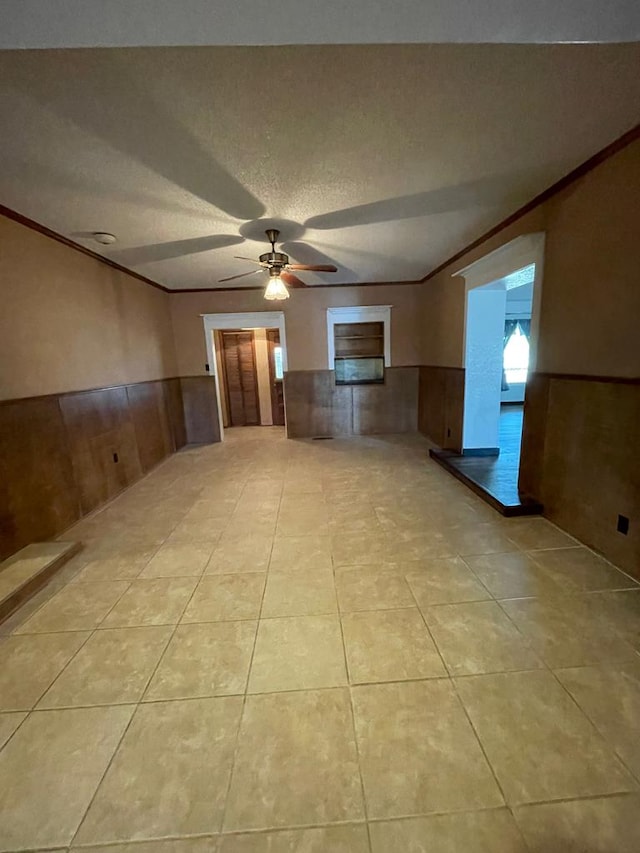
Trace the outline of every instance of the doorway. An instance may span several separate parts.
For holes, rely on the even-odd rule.
[[[221,331],[220,336],[226,406],[228,426],[245,426],[260,425],[257,367],[256,362],[255,341],[253,331]]]
[[[463,431],[463,464],[465,472],[507,508],[522,508],[524,504],[518,489],[525,391],[529,365],[529,340],[536,265],[531,264],[521,269],[512,271],[489,283],[470,289],[467,294],[467,316],[465,362],[465,397]]]
[[[460,454],[449,454],[445,465],[505,515],[530,514],[541,511],[539,505],[519,493],[519,475],[523,428],[526,417],[525,397],[528,375],[535,369],[536,345],[544,251],[544,234],[531,234],[520,237],[456,273],[465,278],[466,298],[464,359],[465,375],[462,446]]]
[[[216,354],[220,364],[220,381],[223,421],[224,427],[259,426],[285,426],[282,357],[279,329],[253,329],[225,330],[214,333]]]
[[[202,315],[207,355],[206,369],[214,380],[221,440],[226,428],[240,426],[267,426],[286,427],[286,414],[283,384],[287,366],[287,350],[284,311],[259,312]],[[230,397],[227,385],[232,387]],[[229,332],[226,342],[223,336]]]

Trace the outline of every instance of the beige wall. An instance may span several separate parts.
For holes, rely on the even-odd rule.
[[[545,205],[547,225],[538,371],[628,377],[640,376],[640,347],[638,335],[640,316],[640,142],[636,142],[602,164]]]
[[[640,315],[640,289],[638,282],[640,259],[640,142],[636,142],[610,158],[559,194],[457,261],[425,284],[421,301],[422,327],[422,364],[464,366],[464,327],[465,293],[463,280],[451,274],[522,234],[544,231],[546,235],[537,370],[547,372],[627,377],[640,376],[640,351],[637,328]]]
[[[420,331],[420,285],[383,285],[379,286],[292,290],[290,299],[280,303],[269,303],[264,300],[262,291],[230,291],[218,293],[209,292],[172,295],[170,300],[179,370],[180,374],[203,374],[206,361],[204,334],[201,314],[206,313],[283,310],[285,314],[288,360],[289,370],[310,370],[327,369],[327,349],[326,308],[331,307],[384,304],[392,305],[391,326],[392,366],[416,365],[420,363],[419,335]]]
[[[464,278],[453,274],[521,235],[546,230],[546,212],[541,206],[484,242],[477,248],[464,254],[461,258],[424,283],[421,298],[421,311],[423,334],[421,341],[422,364],[446,367],[464,367],[464,346],[466,295]]]
[[[0,399],[26,397],[176,376],[176,364],[167,294],[9,219],[0,216],[0,291],[2,295],[2,310],[0,314]]]
[[[461,367],[464,363],[465,282],[463,278],[444,273],[424,284],[421,296],[420,314],[421,318],[421,364],[446,367]]]

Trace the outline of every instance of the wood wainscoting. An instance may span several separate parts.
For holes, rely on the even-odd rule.
[[[638,450],[640,431],[640,379],[535,373],[530,379],[527,388],[520,474],[520,488],[543,503],[545,516],[634,576],[640,578],[640,454]],[[619,514],[631,520],[627,535],[616,530]]]
[[[0,401],[0,561],[28,544],[57,536],[76,521],[129,486],[169,455],[188,443],[208,443],[220,440],[214,382],[212,378],[199,376],[175,378],[31,398]]]
[[[219,420],[215,381],[213,377],[203,376],[190,376],[179,378],[181,396],[183,403],[183,413],[185,433],[185,439],[183,444],[207,444],[221,442],[221,430]]]
[[[461,452],[462,446],[465,372],[463,368],[422,365],[419,369],[418,427],[420,432],[441,448]]]
[[[328,370],[300,371],[290,371],[285,374],[284,387],[287,432],[288,438],[298,438],[416,432],[418,422],[418,379],[419,367],[387,367],[384,384],[360,385],[335,385],[335,372]]]

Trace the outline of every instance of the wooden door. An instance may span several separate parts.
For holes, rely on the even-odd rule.
[[[284,405],[283,380],[282,377],[277,375],[275,354],[275,348],[280,346],[279,329],[270,329],[266,331],[269,351],[269,363],[270,379],[272,414],[272,421],[274,425],[284,426],[285,422]]]
[[[228,413],[231,426],[260,425],[259,404],[254,343],[254,335],[252,331],[226,332],[222,333],[222,350]]]

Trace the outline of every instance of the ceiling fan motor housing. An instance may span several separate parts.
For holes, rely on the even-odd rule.
[[[289,257],[285,253],[274,251],[262,254],[259,257],[260,262],[269,266],[270,267],[283,267],[289,263]]]
[[[315,265],[291,263],[288,255],[275,249],[275,244],[280,232],[276,229],[267,229],[265,233],[271,245],[271,251],[259,255],[259,264],[262,269],[236,275],[219,280],[223,282],[228,281],[267,270],[271,279],[265,298],[270,299],[288,298],[286,289],[280,280],[281,274],[286,284],[290,287],[304,288],[308,286],[291,271],[303,270],[323,272],[337,272],[337,267],[332,264],[319,264]],[[272,284],[275,288],[269,293]],[[240,258],[244,260],[252,260],[248,258]],[[281,287],[281,291],[277,291],[277,287]]]

